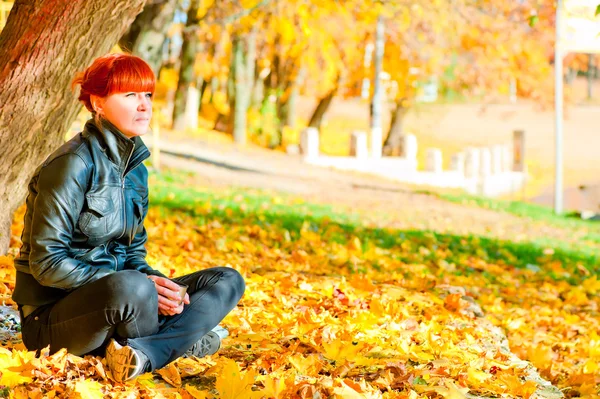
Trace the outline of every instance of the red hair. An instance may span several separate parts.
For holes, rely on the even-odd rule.
[[[114,93],[133,92],[149,92],[154,93],[156,79],[153,71],[149,65],[142,59],[136,56],[128,54],[110,53],[96,59],[85,71],[77,73],[72,83],[73,90],[76,85],[80,85],[80,93],[78,98],[86,107],[90,112],[94,113],[90,98],[91,94],[101,97],[105,97]]]

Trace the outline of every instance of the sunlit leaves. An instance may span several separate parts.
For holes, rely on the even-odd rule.
[[[79,395],[80,399],[103,399],[104,395],[101,390],[102,386],[99,382],[91,380],[83,380],[75,382],[74,387],[75,385],[74,391]]]
[[[16,393],[36,397],[34,392],[56,392],[58,396],[82,392],[94,396],[100,388],[106,397],[279,398],[314,397],[416,398],[437,395],[459,399],[469,394],[487,397],[529,397],[541,387],[528,377],[534,365],[543,377],[573,395],[594,395],[600,357],[600,321],[597,314],[600,286],[597,275],[582,275],[577,286],[548,276],[576,273],[546,251],[536,267],[516,268],[519,260],[507,244],[493,245],[483,238],[462,236],[453,241],[447,236],[425,232],[409,234],[394,227],[400,217],[391,210],[379,220],[372,209],[354,209],[354,215],[344,220],[328,208],[319,208],[320,215],[303,200],[282,195],[254,197],[250,194],[200,191],[191,180],[163,187],[151,178],[155,192],[147,219],[149,262],[168,275],[175,276],[213,266],[233,267],[243,275],[248,286],[240,305],[222,322],[231,331],[218,354],[204,359],[183,358],[153,374],[148,373],[123,386],[111,383],[100,358],[77,358],[63,352],[35,359],[32,352],[0,349],[0,372]],[[12,257],[0,259],[7,287],[14,287]],[[503,331],[508,335],[511,353],[502,341]],[[481,305],[486,317],[478,317],[475,302]]]
[[[251,370],[245,371],[241,371],[237,363],[233,360],[225,359],[216,380],[215,387],[219,394],[219,399],[257,399],[262,397],[262,393],[253,391],[252,389],[255,379],[255,372]]]

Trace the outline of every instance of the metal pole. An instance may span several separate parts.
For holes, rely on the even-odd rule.
[[[563,55],[561,45],[562,18],[561,20],[563,0],[557,0],[555,36],[556,35],[554,67],[555,73],[555,172],[554,205],[554,210],[557,215],[563,213],[563,156],[562,152],[563,142]]]
[[[384,90],[381,79],[383,68],[383,63],[385,44],[384,18],[380,13],[377,20],[376,30],[375,53],[374,65],[375,69],[374,82],[374,91],[372,103],[371,136],[371,154],[373,158],[381,158],[382,154],[382,109],[384,105]]]

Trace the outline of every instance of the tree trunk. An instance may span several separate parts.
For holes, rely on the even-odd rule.
[[[285,113],[284,125],[295,129],[296,123],[297,105],[299,94],[299,87],[295,84],[291,89],[288,100],[287,99]]]
[[[329,108],[338,88],[336,87],[330,91],[327,95],[320,100],[311,117],[308,126],[316,128],[320,130],[321,126],[324,116]]]
[[[278,96],[277,90],[279,82],[279,78],[278,74],[280,69],[280,58],[278,53],[276,52],[273,57],[273,61],[270,66],[269,72],[263,81],[263,85],[262,94],[263,95],[262,104],[263,108],[269,101],[271,101],[270,97],[273,95]],[[279,44],[280,36],[276,36],[274,44],[275,49],[278,49],[280,45]]]
[[[253,89],[251,99],[251,106],[256,106],[260,105],[263,101],[264,95],[264,77],[261,77],[261,72],[258,68],[256,61],[255,64],[255,74],[254,78]]]
[[[70,85],[75,73],[84,69],[97,57],[109,51],[143,7],[146,0],[91,0],[83,1],[61,0],[16,0],[4,28],[0,34],[0,105],[0,172],[0,254],[6,253],[10,238],[10,227],[13,213],[22,203],[26,195],[28,182],[38,165],[55,149],[61,144],[81,105],[77,100],[77,96],[70,91]]]
[[[251,105],[260,108],[261,104],[263,104],[265,100],[264,84],[264,80],[259,78],[255,80],[254,89],[252,94]]]
[[[392,115],[389,131],[383,147],[383,154],[387,156],[397,155],[398,156],[403,156],[404,149],[402,148],[403,138],[403,122],[409,108],[404,105],[406,99],[401,99],[396,102],[396,108]]]
[[[242,67],[242,63],[238,64],[238,50],[242,56],[241,41],[237,35],[233,37],[232,44],[232,55],[230,58],[230,67],[225,86],[225,91],[227,95],[227,99],[229,106],[229,113],[224,121],[225,131],[233,135],[234,127],[235,101],[236,89],[235,85],[236,83],[236,74]],[[221,116],[219,115],[215,124],[215,128]]]
[[[233,45],[233,72],[234,80],[233,84],[234,94],[232,111],[233,115],[233,137],[235,143],[244,145],[247,140],[247,114],[252,95],[255,71],[256,55],[256,30],[253,30],[246,35],[245,44],[242,38],[238,35],[234,38]]]
[[[200,99],[198,113],[201,113],[203,105],[203,101],[204,95],[205,94],[208,87],[209,81],[203,78],[201,79],[199,79],[199,81],[201,80],[202,81],[200,87]]]
[[[217,76],[213,76],[211,79],[210,83],[211,91],[211,96],[209,100],[210,103],[213,103],[215,93],[219,90],[220,84],[219,79]]]
[[[247,88],[245,70],[243,42],[239,36],[236,36],[233,41],[234,75],[234,79],[233,83],[234,87],[234,95],[232,112],[233,114],[233,134],[234,142],[242,145],[246,143],[246,116],[247,108],[244,100],[247,93],[245,92]]]
[[[282,102],[279,106],[279,110],[278,114],[283,126],[288,126],[294,128],[296,125],[297,103],[299,95],[299,89],[304,80],[306,71],[304,67],[300,69],[291,83],[290,81],[285,89],[285,92],[281,99]]]
[[[246,38],[246,45],[245,70],[245,78],[246,92],[247,99],[245,100],[247,104],[246,109],[250,106],[254,89],[256,67],[257,53],[256,43],[257,35],[257,31],[254,27],[247,35]]]
[[[152,2],[146,5],[141,13],[136,18],[126,34],[119,41],[120,48],[128,50],[141,57],[148,62],[157,75],[162,64],[163,58],[163,45],[167,36],[167,32],[173,20],[176,7],[176,0],[162,0]]]
[[[190,84],[195,81],[194,65],[196,56],[196,48],[198,40],[196,31],[192,29],[188,30],[184,30],[183,37],[183,41],[181,51],[181,59],[178,83],[175,98],[172,120],[172,128],[175,130],[184,130],[186,127],[185,112],[186,101]],[[196,25],[198,22],[197,16],[198,10],[198,1],[191,1],[188,9],[186,26]]]
[[[594,67],[594,55],[592,54],[588,54],[588,61],[587,82],[587,97],[590,101],[593,97],[593,89],[594,77],[593,73]]]

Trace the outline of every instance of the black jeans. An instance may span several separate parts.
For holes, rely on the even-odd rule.
[[[158,296],[153,282],[143,273],[132,270],[120,271],[104,277],[75,290],[58,302],[38,308],[21,322],[23,341],[28,350],[38,350],[50,345],[50,352],[54,353],[62,348],[67,348],[68,352],[76,355],[101,354],[111,338],[142,351],[149,359],[153,370],[164,366],[184,354],[192,345],[213,328],[236,306],[245,289],[245,283],[241,275],[234,269],[223,267],[215,267],[172,279],[176,282],[188,285],[190,304],[185,306],[181,314],[170,316],[158,316]]]

